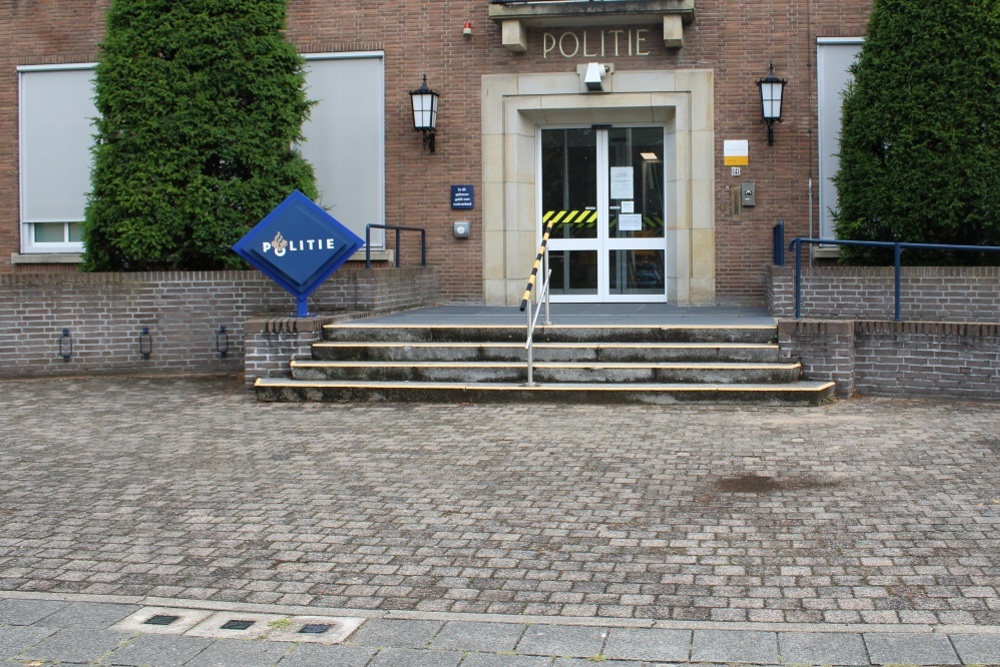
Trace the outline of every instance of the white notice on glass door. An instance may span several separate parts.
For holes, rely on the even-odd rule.
[[[618,227],[620,231],[642,231],[642,214],[623,214],[619,216],[619,223]]]
[[[634,186],[633,167],[610,167],[610,199],[633,199]]]

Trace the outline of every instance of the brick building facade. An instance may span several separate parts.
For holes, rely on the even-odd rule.
[[[320,100],[304,151],[314,150],[326,207],[356,231],[370,222],[425,227],[429,262],[434,268],[443,301],[516,304],[535,253],[544,216],[563,214],[552,247],[557,299],[589,301],[666,301],[679,304],[764,303],[774,224],[784,219],[788,236],[820,234],[829,200],[822,199],[834,147],[822,140],[840,122],[834,113],[845,62],[864,34],[869,0],[730,3],[724,0],[574,0],[569,2],[464,0],[341,2],[289,0],[286,34],[310,60],[311,96]],[[61,201],[87,168],[63,159],[64,140],[47,133],[66,113],[86,118],[86,94],[74,105],[69,82],[97,59],[108,0],[22,0],[0,6],[3,82],[0,92],[0,228],[0,274],[73,271],[79,250],[78,225],[85,191]],[[413,128],[409,94],[424,76],[441,98],[435,152],[426,151]],[[775,75],[787,81],[782,119],[769,147],[756,83],[773,63]],[[450,190],[454,185],[472,186],[472,209],[454,208]],[[740,150],[744,141],[748,157],[738,176],[724,158],[727,146]],[[338,193],[358,162],[364,182]],[[592,64],[605,74],[592,92],[586,83]],[[742,205],[745,183],[755,186],[755,206]],[[470,238],[456,238],[454,222],[469,222]]]

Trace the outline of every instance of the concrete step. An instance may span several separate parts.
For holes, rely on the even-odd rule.
[[[779,347],[774,343],[699,343],[689,342],[667,343],[648,342],[638,343],[541,342],[534,345],[534,358],[538,361],[566,361],[647,362],[673,361],[702,362],[723,361],[769,363],[779,361]],[[457,361],[512,361],[525,363],[527,356],[524,342],[455,342],[399,341],[377,342],[347,341],[324,341],[313,344],[313,358],[326,360],[385,361],[417,361],[422,360]]]
[[[539,325],[534,332],[534,342],[585,342],[594,343],[617,342],[637,342],[749,343],[774,343],[778,331],[774,325],[748,325],[726,326],[698,325],[631,325],[611,326],[589,325]],[[361,320],[324,326],[324,339],[330,341],[379,342],[518,342],[525,343],[526,327],[511,325],[370,325]]]
[[[255,388],[261,401],[321,401],[344,402],[410,401],[487,403],[494,402],[672,403],[681,401],[819,403],[832,397],[834,384],[800,381],[801,365],[781,359],[774,325],[715,326],[711,325],[570,325],[540,326],[535,332],[533,383],[528,385],[524,325],[375,325],[359,321],[325,326],[323,340],[312,345],[312,359],[292,361],[292,379],[260,379]]]
[[[747,383],[787,383],[796,381],[802,372],[799,363],[694,362],[556,362],[544,361],[534,364],[534,378],[535,382],[568,383],[712,383],[726,384]],[[497,382],[520,383],[527,381],[527,369],[524,361],[356,361],[313,361],[292,361],[292,374],[295,379],[306,380],[439,382]]]
[[[802,381],[780,385],[768,384],[696,384],[538,383],[531,385],[495,382],[479,383],[423,382],[364,382],[262,378],[255,383],[258,400],[265,402],[435,402],[466,403],[536,402],[559,403],[617,403],[668,404],[681,402],[762,403],[817,405],[833,398],[834,383]]]

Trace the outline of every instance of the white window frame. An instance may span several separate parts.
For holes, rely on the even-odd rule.
[[[92,120],[97,114],[92,95],[86,100],[67,100],[57,108],[66,124],[56,136],[61,139],[60,150],[71,150],[76,158],[69,163],[71,168],[86,162],[85,189],[77,194],[79,198],[79,210],[67,215],[53,216],[46,213],[44,188],[37,187],[34,178],[44,178],[36,173],[41,169],[47,179],[54,173],[58,175],[58,166],[49,161],[36,162],[34,150],[42,139],[33,133],[38,131],[29,120],[31,91],[27,90],[31,84],[26,81],[33,73],[89,71],[92,92],[97,63],[17,66],[19,101],[18,115],[19,129],[19,185],[21,253],[26,255],[79,253],[83,251],[83,241],[69,241],[69,225],[83,222],[87,197],[90,189],[90,166],[92,162],[91,147],[93,143],[93,130],[88,131],[84,139],[78,142],[70,136],[83,120],[89,128],[93,127]],[[35,224],[63,224],[63,240],[59,242],[35,242],[34,228]],[[80,108],[80,116],[70,112]],[[77,185],[82,183],[76,177]]]
[[[833,180],[839,168],[839,140],[842,122],[842,95],[851,77],[847,72],[843,73],[843,77],[833,81],[827,80],[824,46],[856,46],[860,47],[864,40],[860,37],[842,37],[838,38],[817,38],[818,145],[819,155],[818,163],[819,177],[819,238],[835,238],[835,228],[831,209],[837,208],[837,192]]]

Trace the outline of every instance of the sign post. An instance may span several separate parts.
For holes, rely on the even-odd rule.
[[[363,240],[300,192],[296,190],[232,247],[234,251],[297,299],[296,317],[308,317],[308,297],[364,244]]]

